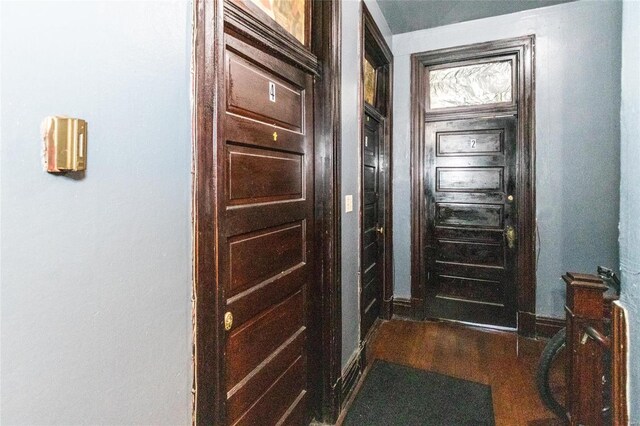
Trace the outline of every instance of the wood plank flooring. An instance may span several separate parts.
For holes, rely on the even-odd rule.
[[[546,342],[518,337],[515,333],[495,331],[442,322],[417,322],[394,319],[382,322],[368,347],[367,358],[369,365],[375,358],[489,385],[492,389],[494,414],[497,426],[511,425],[536,426],[561,424],[543,405],[538,396],[535,384],[535,371],[539,357]]]

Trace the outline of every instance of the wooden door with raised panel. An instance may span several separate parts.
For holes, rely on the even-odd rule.
[[[233,425],[303,424],[308,421],[307,397],[308,391],[308,343],[309,305],[313,265],[313,147],[312,76],[230,35],[225,34],[225,54],[226,108],[224,126],[224,158],[218,160],[224,191],[220,222],[220,270],[228,323],[233,320],[226,334],[224,365],[227,423]]]
[[[426,316],[431,317],[515,328],[517,307],[515,274],[517,237],[515,233],[517,222],[515,203],[516,161],[516,116],[432,122],[425,124],[425,156],[426,222],[424,242],[427,269],[426,292]]]

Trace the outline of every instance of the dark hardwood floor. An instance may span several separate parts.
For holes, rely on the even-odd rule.
[[[493,403],[496,425],[524,425],[528,426],[557,425],[562,424],[544,407],[537,394],[534,377],[538,360],[545,344],[545,340],[536,340],[519,337],[514,333],[489,330],[442,322],[417,322],[394,319],[390,321],[383,321],[368,346],[367,359],[370,366],[375,358],[490,385],[492,389]],[[337,424],[342,422],[343,414]],[[358,391],[360,383],[354,393]]]

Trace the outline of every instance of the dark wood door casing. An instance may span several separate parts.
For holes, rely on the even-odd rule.
[[[389,320],[393,314],[393,256],[392,173],[393,161],[392,156],[393,90],[392,86],[393,76],[393,58],[392,53],[367,7],[362,4],[362,24],[363,28],[361,68],[362,70],[365,57],[377,69],[377,83],[375,99],[375,105],[369,105],[364,100],[364,92],[360,93],[362,109],[359,117],[362,124],[361,164],[365,164],[364,135],[367,124],[366,119],[367,115],[377,123],[378,150],[377,161],[377,172],[378,210],[381,214],[378,228],[384,231],[378,236],[379,262],[377,267],[380,281],[380,307],[376,309],[377,316]],[[365,319],[365,309],[372,303],[372,299],[368,298],[367,306],[361,306],[361,341],[365,341],[371,318]],[[364,244],[362,244],[360,268],[362,276],[361,283],[361,290],[364,294],[367,283]],[[365,242],[365,211],[361,210],[361,239]],[[361,178],[361,202],[364,209],[365,203],[364,174]],[[364,72],[361,77],[364,88]]]
[[[199,0],[195,3],[194,89],[195,93],[194,179],[195,331],[194,358],[195,424],[210,424],[270,422],[285,419],[291,423],[306,423],[312,417],[330,422],[337,417],[339,406],[335,390],[340,374],[339,283],[332,278],[339,275],[339,251],[335,243],[339,234],[339,121],[339,3],[332,1],[313,1],[309,4],[314,17],[309,46],[303,46],[258,14],[254,14],[247,1]],[[251,95],[269,81],[275,84],[282,108],[270,108],[269,102]],[[229,332],[224,329],[225,311],[233,313],[233,326]]]
[[[430,271],[427,265],[424,240],[427,213],[426,184],[427,180],[425,158],[425,130],[429,122],[512,115],[517,117],[516,158],[516,187],[514,197],[517,221],[515,228],[518,241],[516,249],[516,275],[517,327],[520,334],[535,335],[535,292],[536,286],[535,263],[535,156],[534,49],[535,36],[528,36],[519,38],[502,40],[415,54],[411,55],[411,141],[411,206],[411,254],[411,305],[413,318],[420,319],[425,318],[426,279]],[[461,63],[468,64],[485,61],[489,58],[500,58],[514,57],[514,102],[507,104],[486,105],[453,110],[445,108],[439,111],[426,111],[424,99],[427,93],[427,67]]]

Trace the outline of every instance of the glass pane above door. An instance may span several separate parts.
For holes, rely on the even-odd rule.
[[[375,96],[377,88],[377,74],[376,70],[366,58],[364,61],[364,101],[371,105],[375,107]]]
[[[436,109],[512,102],[512,61],[501,61],[430,70],[429,75],[429,90],[430,110]]]
[[[306,44],[306,30],[305,26],[306,16],[306,0],[250,0],[268,15],[303,44]]]

